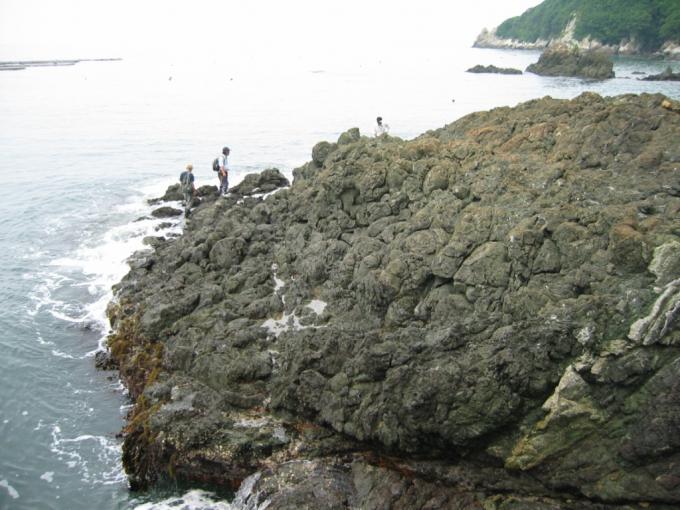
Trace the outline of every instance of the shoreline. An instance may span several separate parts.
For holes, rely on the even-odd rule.
[[[0,61],[0,71],[7,70],[22,70],[31,67],[55,67],[72,66],[82,62],[105,62],[122,61],[122,58],[88,58],[84,59],[70,59],[36,60]]]
[[[631,43],[621,44],[616,46],[606,45],[596,40],[591,39],[575,40],[569,30],[562,36],[547,40],[539,39],[534,42],[522,41],[515,39],[501,38],[496,35],[496,28],[490,29],[484,28],[473,43],[472,48],[488,49],[527,50],[542,51],[554,44],[565,44],[576,47],[582,50],[604,50],[614,55],[627,56],[635,56],[647,58],[667,58],[673,60],[680,60],[680,43],[666,42],[659,51],[650,53],[641,51],[638,46]]]

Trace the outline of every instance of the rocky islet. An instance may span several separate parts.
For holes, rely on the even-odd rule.
[[[543,76],[561,76],[600,80],[614,78],[613,63],[610,54],[602,50],[581,50],[577,46],[561,44],[556,44],[547,48],[540,56],[538,62],[528,66],[526,71]]]
[[[680,308],[680,122],[676,103],[660,95],[628,95],[606,99],[588,92],[573,100],[542,99],[471,115],[407,142],[395,137],[365,138],[354,128],[334,142],[316,144],[310,162],[296,170],[290,186],[276,169],[246,178],[237,195],[206,200],[195,208],[181,238],[154,241],[155,250],[137,255],[108,310],[115,331],[108,340],[111,356],[135,403],[124,432],[123,461],[134,489],[173,479],[241,488],[236,498],[247,507],[290,508],[622,508],[673,508],[680,504],[680,336],[677,325]]]
[[[522,71],[517,69],[511,68],[500,68],[494,65],[477,65],[470,68],[465,72],[483,74],[487,73],[492,74],[520,75],[521,75]]]
[[[668,66],[663,72],[653,75],[647,76],[640,80],[647,81],[680,81],[680,72],[673,72],[672,67]]]

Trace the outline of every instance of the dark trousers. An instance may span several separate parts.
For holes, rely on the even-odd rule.
[[[226,194],[228,190],[228,175],[222,176],[222,174],[218,172],[218,176],[220,181],[220,194]]]

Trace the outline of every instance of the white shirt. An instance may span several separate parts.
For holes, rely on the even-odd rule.
[[[219,157],[219,163],[220,167],[225,169],[226,172],[228,169],[228,159],[227,155],[223,154],[222,153]]]
[[[380,136],[384,134],[388,134],[389,132],[389,125],[388,125],[384,123],[380,124],[377,124],[374,129],[374,136],[376,137]]]

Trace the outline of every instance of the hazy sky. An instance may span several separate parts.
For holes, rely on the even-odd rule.
[[[333,0],[254,0],[248,1],[164,0],[0,0],[0,57],[4,60],[24,58],[126,57],[170,54],[189,57],[198,53],[220,55],[226,53],[254,59],[265,55],[269,58],[303,55],[346,54],[350,56],[359,52],[378,56],[388,46],[392,51],[443,44],[464,43],[469,46],[482,28],[495,26],[508,17],[519,15],[529,7],[539,4],[541,0],[477,0],[462,2],[451,0]]]

